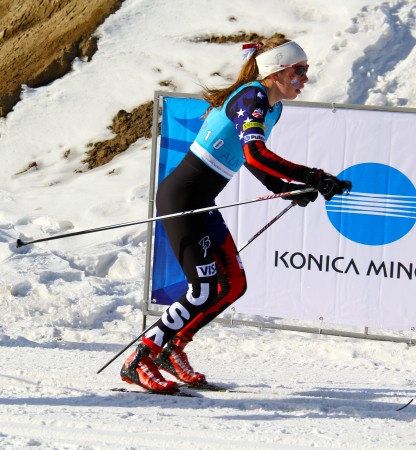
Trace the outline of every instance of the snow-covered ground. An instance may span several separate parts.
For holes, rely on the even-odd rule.
[[[412,0],[377,1],[373,0],[283,0],[250,2],[246,0],[217,2],[181,0],[126,0],[121,9],[99,28],[99,50],[91,62],[75,61],[71,74],[41,89],[26,89],[14,111],[0,121],[0,260],[1,264],[0,301],[0,448],[84,449],[97,448],[133,449],[312,448],[411,448],[416,446],[416,405],[395,411],[416,395],[416,348],[401,344],[213,324],[205,329],[189,348],[193,364],[212,381],[228,387],[232,392],[198,392],[199,398],[165,397],[110,391],[123,385],[117,374],[127,352],[98,376],[95,372],[141,330],[141,304],[146,246],[145,226],[137,226],[19,248],[14,247],[17,237],[31,238],[146,218],[147,208],[151,141],[141,140],[106,166],[80,174],[82,156],[88,144],[111,137],[108,127],[118,109],[130,110],[152,98],[160,82],[169,80],[180,92],[199,93],[201,85],[224,85],[234,78],[241,64],[240,46],[195,42],[195,38],[213,34],[232,34],[242,30],[271,34],[279,31],[298,41],[308,52],[311,76],[300,100],[390,106],[416,107],[416,47],[416,6]],[[35,160],[39,169],[15,175]]]

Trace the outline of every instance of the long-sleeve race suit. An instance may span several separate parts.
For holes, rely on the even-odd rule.
[[[271,179],[283,192],[285,183],[281,179],[306,182],[310,171],[308,167],[292,163],[278,156],[266,148],[265,143],[273,127],[280,117],[282,110],[281,102],[270,107],[265,88],[258,81],[244,85],[233,93],[223,106],[210,111],[189,151],[179,165],[159,186],[156,201],[158,213],[162,215],[191,210],[213,205],[215,198],[244,163],[265,185]],[[173,250],[184,272],[189,284],[189,290],[169,307],[163,315],[145,335],[143,342],[158,351],[175,335],[189,341],[197,331],[245,293],[246,279],[243,266],[232,237],[220,213],[216,210],[203,214],[186,215],[164,221],[165,230]]]
[[[244,163],[272,176],[306,183],[310,168],[290,162],[280,157],[266,148],[265,143],[269,136],[273,127],[280,117],[282,110],[281,101],[270,107],[265,89],[258,81],[242,86],[227,100],[222,108],[211,111],[201,128],[194,142],[191,146],[191,151],[209,166],[213,170],[229,179],[237,172]]]

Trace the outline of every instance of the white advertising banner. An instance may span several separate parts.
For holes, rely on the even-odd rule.
[[[284,107],[282,116],[269,139],[268,147],[290,161],[322,169],[344,179],[352,180],[353,188],[349,195],[334,198],[330,203],[320,197],[306,208],[294,207],[240,253],[248,278],[248,291],[235,305],[235,311],[246,314],[312,321],[323,318],[325,322],[397,330],[406,330],[416,325],[416,230],[413,226],[416,218],[416,114],[364,109],[334,109],[326,107],[289,104]],[[222,210],[223,215],[234,236],[239,248],[271,219],[288,205],[287,201],[276,199]],[[269,192],[244,168],[218,198],[217,204],[259,197]]]

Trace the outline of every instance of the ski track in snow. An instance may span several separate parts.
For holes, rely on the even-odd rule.
[[[188,398],[112,392],[112,388],[129,386],[118,380],[118,371],[123,359],[115,362],[100,375],[94,375],[91,369],[99,367],[113,355],[111,351],[48,349],[34,351],[31,347],[7,348],[2,351],[0,414],[0,444],[4,449],[9,444],[47,448],[178,448],[191,449],[248,448],[274,448],[278,445],[299,448],[314,446],[321,448],[409,448],[416,444],[414,432],[416,408],[410,406],[401,412],[395,411],[416,394],[416,387],[411,370],[390,368],[383,359],[383,355],[395,350],[390,343],[380,344],[383,348],[377,363],[368,358],[379,344],[367,343],[359,355],[348,340],[335,337],[332,343],[322,336],[311,338],[299,334],[250,331],[235,329],[235,336],[229,338],[229,346],[221,354],[215,353],[217,334],[227,335],[230,331],[214,326],[204,331],[205,337],[192,358],[208,374],[212,372],[216,381],[234,392],[191,391],[199,398]],[[331,346],[338,346],[344,360],[330,352]],[[351,431],[354,437],[349,447],[347,434]],[[248,340],[246,345],[240,343],[242,335]],[[297,358],[290,357],[290,352],[295,349]],[[398,371],[404,382],[398,385]],[[402,356],[410,353],[401,347]]]

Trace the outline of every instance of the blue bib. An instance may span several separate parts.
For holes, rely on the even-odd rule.
[[[245,162],[245,158],[243,148],[244,143],[241,143],[238,135],[236,131],[236,125],[226,114],[227,105],[232,98],[242,90],[249,86],[255,86],[261,89],[267,98],[266,88],[260,83],[256,81],[244,84],[229,97],[221,108],[215,108],[211,110],[190,148],[192,152],[212,169],[227,179],[231,179],[238,171]],[[281,115],[282,107],[281,101],[275,105],[272,111],[266,111],[263,124],[264,126],[264,140],[267,140],[273,127]]]

